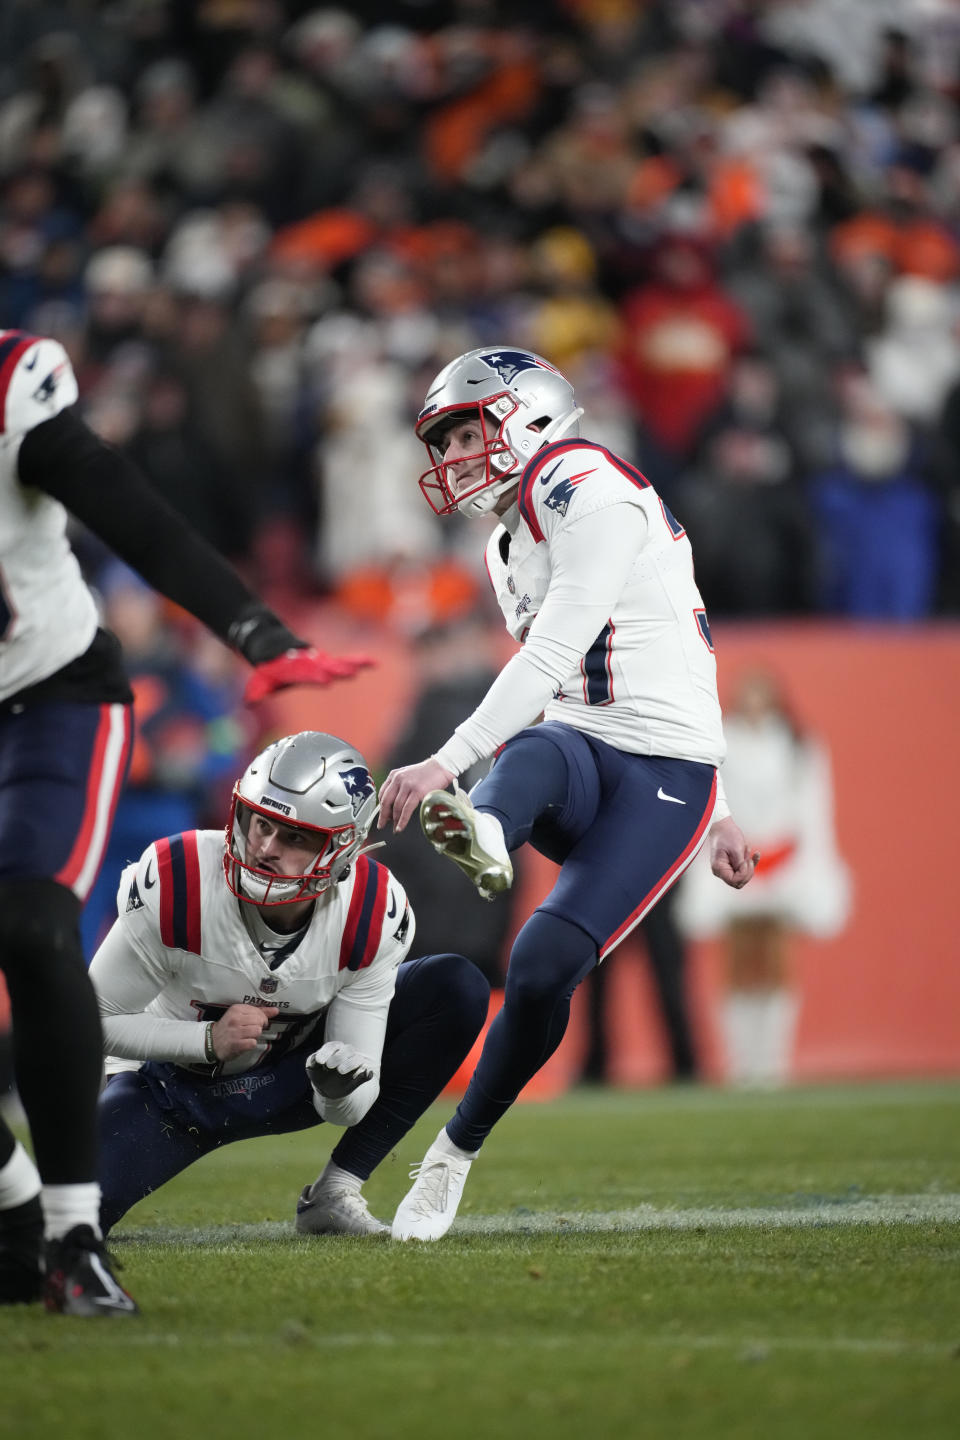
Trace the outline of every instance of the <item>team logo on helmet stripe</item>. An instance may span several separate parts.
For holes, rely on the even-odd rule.
[[[340,777],[350,800],[353,816],[357,816],[365,801],[375,793],[374,783],[370,774],[364,766],[358,766],[339,771]]]
[[[531,353],[518,350],[500,350],[486,353],[481,358],[486,365],[497,373],[505,384],[511,384],[518,374],[529,369],[544,369],[556,373],[553,369]]]

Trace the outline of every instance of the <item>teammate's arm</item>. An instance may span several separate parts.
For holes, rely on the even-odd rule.
[[[343,678],[354,673],[363,657],[325,657],[297,637],[244,583],[234,568],[153,489],[140,470],[127,458],[99,438],[71,407],[29,430],[18,449],[19,479],[23,485],[37,488],[56,499],[159,592],[197,617],[252,665],[274,667],[252,678],[250,699],[258,699],[285,684]]]
[[[537,717],[558,688],[571,675],[608,620],[622,592],[646,534],[647,520],[640,508],[623,502],[582,517],[563,528],[551,543],[552,574],[547,594],[522,649],[504,667],[478,708],[457,730],[455,737],[436,754],[441,763],[457,765],[456,774],[490,753]]]
[[[146,1013],[146,1008],[164,986],[168,978],[159,964],[145,955],[128,934],[121,918],[114,923],[91,962],[89,972],[97,994],[106,1053],[131,1060],[155,1059],[173,1061],[202,1062],[208,1058],[205,1052],[205,1026],[194,1020],[177,1020]]]
[[[571,675],[609,618],[622,591],[647,533],[647,518],[637,506],[621,501],[566,524],[550,542],[552,570],[548,592],[522,649],[508,661],[477,708],[429,760],[391,772],[380,793],[381,805],[378,829],[392,821],[398,831],[406,827],[426,790],[443,787],[475,762],[494,753],[498,746],[534,721],[562,683]]]
[[[349,1093],[340,1097],[315,1093],[314,1106],[325,1121],[343,1127],[355,1125],[367,1113],[378,1097],[381,1060],[389,1008],[394,993],[396,976],[395,964],[375,962],[359,974],[357,980],[340,990],[329,1007],[324,1030],[324,1043],[338,1042],[365,1059],[372,1073],[370,1079],[364,1081]]]
[[[104,1036],[105,1053],[122,1059],[213,1063],[224,1062],[251,1051],[265,1049],[262,1032],[279,1012],[275,1007],[257,1007],[241,1004],[230,1005],[217,1022],[199,1023],[196,1019],[181,1020],[150,1014],[145,1008],[166,983],[166,973],[135,946],[121,921],[117,921],[107,935],[90,965],[90,976],[96,990]]]

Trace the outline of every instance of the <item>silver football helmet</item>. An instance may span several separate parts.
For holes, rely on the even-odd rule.
[[[578,435],[581,410],[576,404],[573,388],[563,375],[540,356],[525,350],[485,347],[468,352],[447,365],[432,383],[416,424],[416,433],[426,446],[432,464],[420,477],[419,486],[432,509],[441,516],[457,510],[473,517],[489,513],[498,499],[517,483],[521,470],[538,450],[568,433]],[[478,418],[483,442],[477,453],[445,462],[440,445],[452,422],[469,417]],[[456,494],[449,478],[454,467],[481,459],[485,460],[484,472],[474,484]]]
[[[374,780],[362,755],[345,741],[323,732],[305,731],[274,742],[253,760],[234,788],[231,810],[225,838],[224,869],[228,887],[239,899],[260,906],[289,904],[316,896],[346,877],[364,844],[378,809]],[[316,839],[316,855],[305,874],[285,875],[254,867],[247,860],[249,829],[254,816],[261,816],[310,841]]]

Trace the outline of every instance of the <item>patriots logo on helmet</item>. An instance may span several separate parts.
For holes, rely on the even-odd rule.
[[[546,506],[558,512],[562,517],[566,516],[568,508],[574,497],[576,487],[578,483],[577,479],[562,479],[551,491],[544,502]]]
[[[350,800],[353,816],[357,816],[365,801],[375,793],[374,782],[368,770],[362,765],[339,771],[340,777]]]
[[[520,372],[530,369],[552,369],[531,353],[518,350],[501,350],[482,355],[483,362],[497,373],[508,386]]]

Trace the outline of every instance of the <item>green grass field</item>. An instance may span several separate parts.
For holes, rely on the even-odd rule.
[[[388,1240],[297,1240],[291,1223],[295,1196],[322,1166],[336,1133],[323,1131],[233,1147],[199,1165],[128,1215],[113,1247],[144,1313],[137,1321],[73,1321],[22,1308],[0,1311],[0,1435],[18,1440],[174,1440],[264,1436],[293,1440],[472,1440],[566,1440],[614,1437],[930,1440],[960,1435],[960,1083],[913,1083],[742,1095],[700,1088],[635,1092],[583,1091],[551,1104],[516,1107],[498,1129],[472,1173],[455,1230],[432,1246],[400,1246]],[[415,1164],[448,1111],[430,1113],[367,1184],[373,1210],[388,1220]]]

